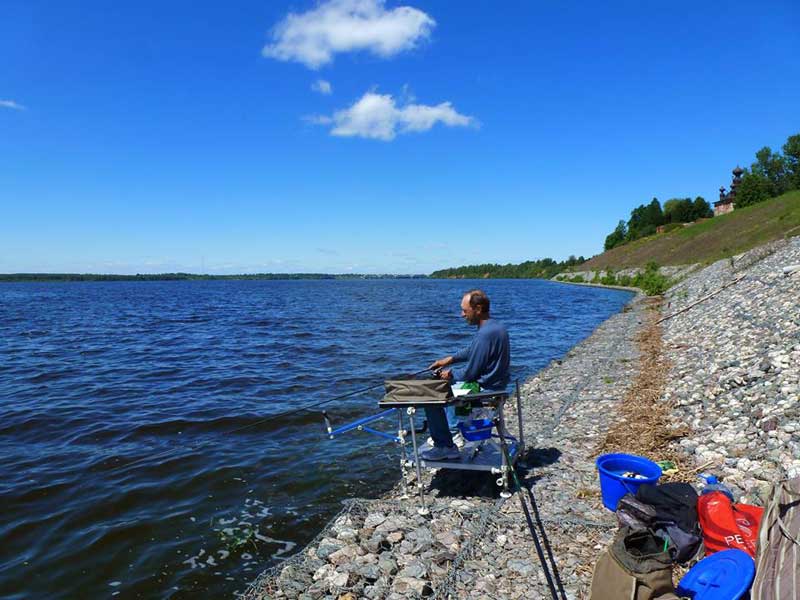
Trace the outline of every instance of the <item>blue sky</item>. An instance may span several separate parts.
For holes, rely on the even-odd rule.
[[[701,195],[713,201],[736,163],[748,166],[760,146],[778,149],[800,126],[800,5],[796,1],[753,3],[637,2],[584,3],[337,0],[333,2],[54,2],[4,0],[0,12],[0,272],[314,272],[423,273],[446,266],[599,253],[605,236],[635,205],[652,199]]]

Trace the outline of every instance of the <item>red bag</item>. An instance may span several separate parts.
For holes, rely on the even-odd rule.
[[[700,496],[698,500],[697,509],[707,556],[717,551],[733,548],[742,550],[755,557],[758,530],[763,511],[762,507],[733,503],[728,496],[721,492],[715,491]]]

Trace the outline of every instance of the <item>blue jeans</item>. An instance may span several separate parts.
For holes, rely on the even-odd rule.
[[[459,420],[456,414],[456,406],[450,405],[445,407],[445,412],[447,419],[448,426],[451,432],[457,431],[458,427]]]
[[[431,436],[435,447],[453,447],[454,445],[448,421],[448,416],[443,407],[425,407],[425,411]],[[453,410],[453,417],[455,421],[454,408]]]

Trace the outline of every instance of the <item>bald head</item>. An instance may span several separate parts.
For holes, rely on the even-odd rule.
[[[481,321],[489,319],[490,303],[488,296],[481,289],[474,289],[465,293],[461,301],[462,316],[470,325],[479,325]]]

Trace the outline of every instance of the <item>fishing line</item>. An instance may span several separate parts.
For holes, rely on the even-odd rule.
[[[284,418],[293,414],[309,410],[313,408],[327,404],[334,401],[343,399],[357,395],[383,386],[384,382],[353,391],[345,394],[318,402],[309,404],[290,410],[270,416],[250,424],[228,431],[227,434],[238,432],[280,418]],[[411,376],[416,376],[431,370],[430,367],[411,374]]]
[[[300,407],[269,416],[244,426],[236,428],[220,433],[221,436],[229,435],[279,419],[315,408],[335,401],[352,397],[383,386],[384,382],[359,389],[337,396],[318,402],[309,403]],[[195,450],[211,444],[190,446],[186,445],[176,448],[177,441],[172,441],[172,447],[159,453],[137,459],[118,468],[134,466],[146,461],[166,458],[182,449]],[[430,367],[411,374],[412,377],[431,371]]]

